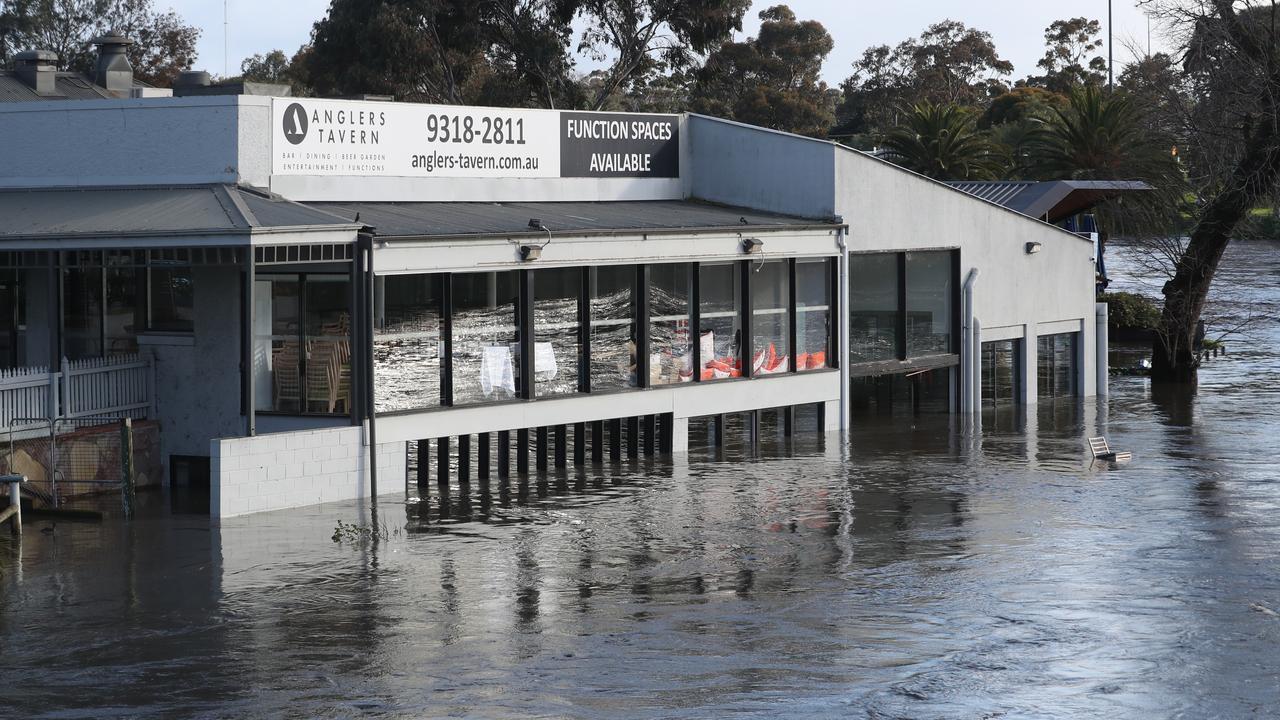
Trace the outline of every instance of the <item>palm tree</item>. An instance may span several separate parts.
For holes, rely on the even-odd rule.
[[[1157,187],[1181,184],[1181,170],[1171,154],[1171,144],[1150,131],[1140,109],[1126,93],[1107,93],[1097,87],[1087,85],[1072,92],[1065,107],[1054,109],[1042,132],[1037,134],[1029,148],[1032,174],[1044,179],[1143,180]]]
[[[936,104],[926,101],[904,109],[901,122],[882,137],[881,141],[886,150],[887,159],[906,168],[938,180],[988,180],[998,177],[1004,163],[998,149],[976,126],[976,114],[969,109],[953,104]]]

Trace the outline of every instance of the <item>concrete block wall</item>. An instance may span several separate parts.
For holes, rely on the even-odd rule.
[[[328,502],[368,498],[370,482],[370,455],[362,427],[342,427],[213,440],[211,444],[211,516],[224,518],[260,512],[308,506]],[[403,486],[406,471],[405,445],[402,441],[378,444],[376,456],[379,480],[383,487]]]

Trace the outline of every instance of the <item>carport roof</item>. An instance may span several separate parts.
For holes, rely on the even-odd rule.
[[[800,228],[818,226],[832,227],[831,221],[780,215],[695,201],[664,200],[659,201],[509,202],[309,202],[306,206],[354,222],[373,227],[379,237],[505,236],[543,232],[530,226],[530,220],[538,220],[553,233],[573,232],[578,233],[734,230]]]

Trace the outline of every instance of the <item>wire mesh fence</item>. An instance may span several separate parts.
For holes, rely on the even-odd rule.
[[[111,417],[38,419],[44,434],[36,436],[31,430],[35,424],[31,418],[16,419],[7,432],[6,443],[0,453],[0,471],[25,475],[29,479],[24,491],[48,507],[58,507],[67,500],[86,496],[119,493],[125,514],[132,513],[134,489],[138,486],[154,484],[160,481],[159,428],[158,423]]]

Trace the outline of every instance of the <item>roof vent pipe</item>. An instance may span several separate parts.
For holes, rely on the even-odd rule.
[[[98,47],[98,58],[94,75],[94,82],[113,94],[122,97],[128,97],[133,86],[133,70],[126,55],[127,47],[133,44],[132,40],[116,33],[111,33],[94,39],[91,42]]]
[[[198,87],[208,87],[213,83],[210,75],[207,71],[197,70],[188,70],[180,73],[177,78],[174,84],[175,89],[179,88]]]
[[[15,73],[21,81],[31,88],[40,96],[47,96],[56,95],[56,72],[57,54],[47,50],[27,50],[14,55],[14,65]]]

